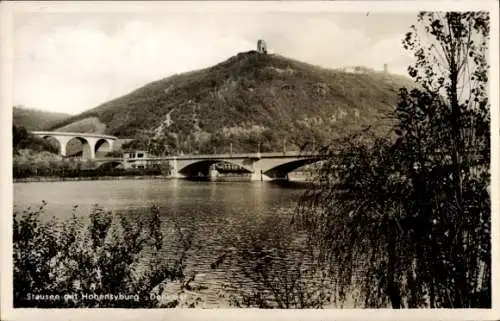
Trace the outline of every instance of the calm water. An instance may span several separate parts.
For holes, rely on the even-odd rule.
[[[166,222],[176,222],[182,227],[194,232],[195,237],[187,264],[187,273],[196,273],[196,280],[208,289],[200,291],[204,307],[227,307],[232,287],[251,287],[256,281],[244,276],[242,271],[254,263],[251,258],[241,257],[217,268],[210,267],[221,254],[231,250],[249,249],[271,251],[284,246],[290,249],[275,255],[287,256],[287,260],[294,260],[294,251],[301,250],[303,241],[301,237],[290,229],[291,212],[304,189],[292,188],[264,182],[196,182],[180,180],[111,180],[105,181],[50,182],[14,184],[14,204],[20,211],[30,206],[38,206],[44,199],[48,204],[45,215],[61,218],[69,218],[73,205],[78,205],[78,215],[87,215],[90,207],[95,204],[114,211],[126,210],[137,213],[157,203],[160,207],[162,216]]]

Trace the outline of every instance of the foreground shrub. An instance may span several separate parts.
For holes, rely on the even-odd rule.
[[[135,219],[124,214],[113,214],[96,206],[92,209],[87,223],[76,215],[76,206],[70,219],[61,223],[54,218],[44,222],[41,217],[47,203],[43,202],[39,208],[26,210],[21,213],[14,211],[13,236],[14,288],[14,307],[58,308],[79,307],[92,307],[96,308],[109,307],[135,308],[174,307],[183,304],[173,296],[164,296],[163,289],[168,282],[179,281],[181,292],[184,278],[184,258],[190,244],[183,234],[175,233],[175,228],[171,234],[177,236],[167,241],[164,237],[160,216],[159,208],[154,206],[147,212],[147,216]],[[178,249],[172,253],[171,248]]]

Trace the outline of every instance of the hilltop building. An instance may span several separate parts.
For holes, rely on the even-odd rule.
[[[260,39],[257,43],[257,51],[262,54],[267,54],[267,45],[265,41]]]

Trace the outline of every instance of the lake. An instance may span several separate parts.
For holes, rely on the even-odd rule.
[[[267,292],[272,285],[258,275],[247,275],[255,269],[256,256],[268,255],[270,259],[267,273],[270,278],[282,283],[305,284],[313,284],[316,277],[303,271],[307,263],[304,255],[307,251],[303,236],[291,228],[290,221],[294,209],[305,188],[289,187],[270,182],[206,182],[182,180],[119,180],[19,183],[14,184],[14,206],[20,210],[40,205],[42,200],[48,203],[44,217],[70,218],[73,206],[78,205],[77,214],[86,216],[94,203],[113,211],[126,211],[133,215],[145,210],[154,204],[159,205],[165,225],[174,222],[182,228],[193,232],[194,240],[186,264],[187,274],[196,274],[196,281],[206,289],[200,289],[201,307],[230,307],[231,297],[244,290],[255,289]],[[214,262],[224,253],[238,253],[214,268]]]

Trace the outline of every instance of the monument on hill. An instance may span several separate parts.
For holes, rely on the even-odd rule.
[[[257,50],[258,52],[263,54],[267,54],[267,46],[265,41],[260,39],[259,41],[258,39],[257,46]]]

